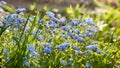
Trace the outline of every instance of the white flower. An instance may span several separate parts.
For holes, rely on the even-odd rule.
[[[105,22],[101,21],[97,23],[97,26],[101,32],[102,30],[105,26],[106,26],[108,25],[103,23]]]
[[[18,12],[22,12],[26,11],[26,8],[19,8],[15,10]]]

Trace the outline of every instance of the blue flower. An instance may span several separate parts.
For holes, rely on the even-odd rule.
[[[61,18],[61,19],[58,20],[58,22],[62,23],[60,24],[65,24],[65,20]]]
[[[75,34],[71,32],[67,32],[68,35],[72,36],[76,35]]]
[[[20,22],[25,24],[27,20],[23,18],[19,20],[21,21]]]
[[[39,57],[39,54],[38,54],[34,51],[29,53],[32,54],[30,55],[37,57]]]
[[[55,22],[54,24],[50,24],[50,28],[58,28],[58,26]]]
[[[48,20],[50,21],[47,23],[51,24],[55,24],[56,23],[52,20]]]
[[[28,28],[27,26],[25,29],[26,32],[29,32],[30,30],[29,26]]]
[[[70,47],[70,43],[65,43],[65,46],[69,48]]]
[[[65,65],[67,66],[71,66],[72,64],[73,63],[69,62]]]
[[[20,18],[20,15],[18,14],[11,14],[10,17],[14,19]]]
[[[37,40],[44,40],[43,36],[39,35],[37,38]]]
[[[59,50],[65,50],[66,48],[65,44],[61,44],[56,48]]]
[[[20,27],[21,20],[22,22],[26,19],[22,19],[20,15],[18,14],[11,14],[7,16],[3,19],[2,23],[3,21],[3,24],[9,25],[13,25],[15,29],[16,28]]]
[[[31,33],[34,37],[36,33],[33,31]]]
[[[81,49],[76,46],[71,47],[75,50],[79,50]]]
[[[46,47],[51,47],[51,44],[49,43],[44,43],[43,46]]]
[[[83,23],[81,23],[77,25],[80,26],[85,27],[87,25]]]
[[[24,54],[23,59],[25,59],[26,61],[27,58],[26,54],[25,56]]]
[[[78,28],[74,30],[75,33],[79,33],[80,31]]]
[[[43,19],[40,19],[38,22],[38,23],[42,23],[46,21]]]
[[[91,55],[92,55],[92,51],[90,50],[86,50],[86,53],[90,54]]]
[[[31,52],[33,52],[35,50],[35,46],[29,45],[27,49]]]
[[[30,61],[26,60],[24,61],[24,65],[28,67],[29,66],[29,62]]]
[[[95,26],[95,25],[91,18],[85,18],[83,21],[89,25],[91,26]]]
[[[89,37],[93,37],[95,35],[93,33],[88,31],[89,30],[85,30],[84,33]]]
[[[38,55],[35,51],[35,46],[29,45],[27,49],[29,50],[29,54],[36,57],[39,57],[39,53]]]
[[[77,26],[78,24],[78,22],[74,22],[74,26]]]
[[[75,39],[79,42],[83,42],[83,38],[81,37],[76,37]]]
[[[79,50],[75,50],[75,52],[79,55],[83,54],[83,52]]]
[[[98,41],[94,41],[94,44],[98,44],[99,42]]]
[[[48,47],[47,47],[45,48],[44,48],[43,52],[46,53],[52,53],[53,49]]]
[[[87,37],[93,37],[95,35],[91,32],[90,31],[87,35],[89,36]]]
[[[62,59],[61,64],[65,65],[67,63],[64,59],[63,61]]]
[[[88,30],[84,30],[84,33],[87,34],[90,32]]]
[[[69,36],[61,35],[61,37],[67,39],[68,37]]]
[[[52,16],[50,19],[56,22],[59,22],[59,19],[55,17]]]
[[[79,34],[79,37],[86,37],[82,34]]]
[[[19,24],[17,23],[15,23],[14,26],[14,28],[19,28]]]
[[[33,21],[35,19],[31,17],[30,16],[29,21]]]
[[[19,23],[21,19],[16,17],[13,19],[14,24],[15,23]]]
[[[89,45],[91,46],[87,46],[86,48],[91,49],[96,52],[97,50],[97,46],[95,45]]]
[[[95,52],[99,54],[103,52],[101,50],[97,50],[97,51]]]
[[[79,50],[81,49],[76,46],[73,46],[73,48],[78,55],[84,54],[83,53],[83,52]]]
[[[7,56],[7,55],[9,51],[6,49],[7,50],[3,50],[4,55]]]
[[[3,24],[11,24],[11,22],[10,22],[5,19],[3,19]]]
[[[78,22],[73,20],[72,18],[69,23],[72,25],[77,26],[78,24]]]
[[[8,58],[7,56],[6,62],[9,62],[10,60],[9,56]]]
[[[70,47],[70,43],[63,43],[65,44],[61,44],[57,47],[58,49],[59,50],[64,50],[68,47],[69,48]]]
[[[91,28],[88,30],[93,33],[97,33],[99,31],[97,29]]]
[[[61,29],[67,31],[72,28],[70,27],[72,26],[62,26]]]
[[[86,64],[86,68],[90,68],[91,67],[91,63],[87,62]]]
[[[69,23],[70,24],[74,25],[72,24],[74,24],[74,20],[72,18]]]
[[[56,15],[54,13],[49,11],[50,12],[46,12],[47,15],[51,17],[54,17]]]
[[[57,25],[54,21],[50,20],[49,22],[50,26],[50,28],[58,28],[59,27],[58,24]]]

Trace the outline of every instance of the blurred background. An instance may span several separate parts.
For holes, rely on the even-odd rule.
[[[115,7],[119,7],[120,5],[120,0],[0,0],[6,2],[3,4],[6,4],[13,8],[13,9],[18,8],[22,8],[20,7],[24,8],[22,7],[29,9],[37,9],[42,10],[43,8],[48,7],[50,9],[57,8],[55,9],[63,10],[65,8],[70,6],[70,4],[73,8],[74,7],[78,4],[81,6],[79,7],[84,6],[86,8],[91,10],[92,8],[92,10],[99,7],[100,8],[105,8],[107,6]]]
[[[118,6],[118,4],[120,1],[120,0],[3,0],[5,1],[9,4],[14,6],[17,7],[27,7],[32,4],[35,3],[36,3],[38,7],[40,6],[49,5],[49,7],[64,7],[71,5],[75,6],[75,5],[79,3],[79,4],[83,5],[81,4],[84,4],[88,6],[90,5],[91,7],[94,6],[95,2],[96,1],[104,3],[108,5],[114,6]],[[57,6],[55,6],[55,5],[56,5]]]

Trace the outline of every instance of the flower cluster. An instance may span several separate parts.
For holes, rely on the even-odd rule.
[[[61,44],[56,48],[59,50],[65,50],[65,49],[70,47],[70,43],[63,43],[65,44]]]
[[[90,45],[85,48],[90,49],[91,49],[95,52],[99,54],[99,53],[103,53],[102,52],[100,49],[99,51],[97,45]]]
[[[15,27],[13,28],[18,28],[22,26],[22,25],[19,24],[25,24],[26,22],[26,18],[22,18],[19,14],[11,14],[7,16],[3,19],[3,24],[9,25],[13,25]]]
[[[102,52],[98,47],[98,41],[94,39],[95,34],[98,32],[97,27],[94,22],[90,18],[80,19],[70,19],[70,21],[66,21],[65,19],[61,18],[56,18],[55,14],[51,12],[46,12],[47,19],[44,17],[40,19],[38,18],[35,19],[38,21],[34,21],[35,17],[36,16],[30,17],[29,18],[29,23],[26,22],[27,19],[22,17],[20,14],[11,14],[7,16],[3,19],[3,24],[8,25],[13,25],[13,28],[18,28],[19,30],[20,31],[22,27],[26,25],[24,32],[17,32],[21,34],[21,33],[24,35],[20,35],[20,40],[20,44],[23,43],[24,42],[27,46],[25,54],[25,56],[27,52],[28,53],[30,58],[29,58],[23,61],[25,66],[29,66],[32,62],[31,63],[29,59],[32,58],[32,59],[36,58],[40,58],[36,60],[41,61],[40,63],[47,61],[45,58],[47,58],[47,59],[52,55],[54,55],[59,60],[60,57],[60,61],[64,58],[68,58],[67,60],[62,60],[61,64],[68,66],[72,66],[73,62],[74,64],[77,63],[73,61],[77,60],[79,59],[73,58],[74,57],[79,57],[85,55],[86,55],[86,50],[87,52],[91,52],[93,51],[94,53],[101,54]],[[20,12],[22,12],[26,10],[25,8],[19,8],[15,11]],[[4,54],[5,56],[9,53],[8,52],[7,50],[4,50]],[[88,68],[92,65],[89,63],[87,63],[86,66]],[[17,34],[17,39],[19,39],[19,34]],[[72,55],[72,59],[69,56],[69,54]],[[37,45],[31,45],[30,43],[35,44]],[[21,42],[21,36],[23,41],[23,42]],[[64,56],[62,57],[61,58],[61,53]],[[19,42],[19,41],[13,40],[17,42],[15,43]],[[68,52],[68,55],[65,54]],[[52,60],[54,59],[52,56]],[[50,61],[51,63],[51,59],[50,57]],[[69,61],[69,57],[70,59],[70,63]],[[15,33],[18,31],[14,32]],[[44,58],[42,58],[43,56]],[[40,20],[37,20],[38,19]],[[56,58],[55,59],[56,61]],[[42,60],[39,60],[40,59]]]
[[[29,50],[30,55],[34,56],[39,57],[39,53],[38,55],[35,51],[35,46],[31,45],[30,46],[29,44],[27,49]]]
[[[74,51],[79,55],[83,54],[82,50],[81,52],[80,50],[81,49],[76,46],[73,46]]]
[[[53,52],[52,45],[49,43],[45,43],[43,44],[44,48],[43,52],[46,53],[52,53]]]

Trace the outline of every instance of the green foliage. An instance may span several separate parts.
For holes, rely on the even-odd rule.
[[[3,9],[11,13],[15,13],[15,9],[14,9],[8,5],[4,5],[6,6],[2,6]]]
[[[0,30],[0,66],[3,68],[27,68],[31,67],[35,68],[36,66],[40,68],[84,68],[86,67],[86,63],[90,63],[91,64],[90,67],[93,68],[118,68],[120,65],[120,58],[119,60],[120,54],[120,49],[119,51],[120,45],[120,23],[120,11],[119,7],[116,8],[108,6],[106,6],[110,8],[104,9],[106,10],[102,13],[97,13],[96,11],[93,15],[91,12],[91,10],[85,8],[85,6],[80,7],[78,3],[75,8],[71,6],[65,9],[60,10],[60,12],[56,13],[56,17],[58,13],[64,13],[60,15],[64,15],[67,18],[66,25],[69,25],[70,19],[76,20],[76,18],[81,20],[78,22],[82,23],[82,18],[91,17],[96,23],[101,25],[97,25],[98,32],[93,36],[95,37],[88,38],[88,37],[83,39],[85,40],[82,42],[78,42],[70,38],[70,39],[61,38],[62,31],[60,31],[59,32],[59,28],[56,28],[56,32],[57,31],[54,35],[52,32],[52,29],[50,28],[45,28],[50,25],[47,24],[51,18],[48,16],[47,15],[43,16],[47,11],[52,10],[48,7],[47,6],[42,9],[43,10],[43,14],[42,12],[35,9],[36,5],[36,4],[32,5],[31,4],[30,9],[31,11],[35,10],[36,15],[29,14],[25,13],[22,17],[22,18],[26,18],[26,21],[24,25],[19,29],[18,28],[14,29],[13,23],[12,25],[3,25],[2,29],[1,27]],[[102,50],[102,53],[96,53],[95,51],[89,50],[91,51],[90,55],[86,50],[86,46],[87,46],[91,45],[87,43],[91,42],[91,44],[94,44],[94,40],[98,40],[99,42],[99,44],[97,44],[98,48],[98,49]],[[54,49],[52,53],[45,53],[43,52],[44,48],[43,44],[47,42],[55,46],[52,48]],[[64,51],[60,51],[57,49],[58,45],[66,42],[70,42],[70,47],[68,48]],[[37,57],[30,55],[30,51],[28,49],[29,45],[35,46],[35,52],[36,52],[41,56]],[[84,53],[79,55],[79,54],[76,53],[72,47],[75,45],[77,45],[78,49],[79,47],[81,51],[84,51]],[[89,26],[82,28],[82,27],[77,25],[78,26],[72,26],[73,29],[78,28],[80,29],[81,33],[85,33],[84,32],[83,30],[87,29]],[[3,7],[12,13],[16,12],[15,11],[9,7],[7,6]],[[44,37],[44,40],[42,40],[38,41],[37,38],[40,34],[41,35]],[[42,18],[46,21],[43,22],[43,24],[38,23],[41,18]],[[24,60],[25,62],[26,60],[30,63],[29,64],[28,66],[25,66]],[[66,60],[67,61],[63,64],[61,64],[62,60]],[[66,66],[68,62],[71,62],[71,65],[67,67],[68,66]],[[8,50],[7,57],[4,52],[6,50]],[[26,28],[29,27],[29,31],[27,32],[26,33]],[[9,29],[8,31],[7,27],[11,27],[10,31]],[[99,6],[105,6],[101,4],[100,4]],[[34,31],[34,33],[32,36],[32,32]],[[84,12],[82,12],[86,10],[88,11]],[[31,18],[32,18],[32,20],[28,20]],[[38,31],[41,30],[42,30],[42,32]],[[59,23],[58,21],[57,24]],[[16,31],[15,33],[13,32]]]

